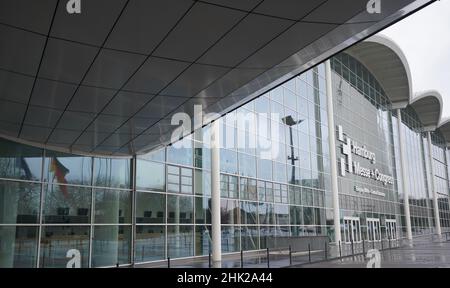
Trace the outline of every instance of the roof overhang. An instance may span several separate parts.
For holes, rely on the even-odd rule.
[[[366,9],[367,0],[356,0],[266,1],[184,0],[82,1],[81,14],[68,14],[66,10],[67,1],[47,0],[5,0],[0,2],[0,36],[3,40],[0,49],[0,135],[16,140],[73,153],[101,155],[131,155],[170,143],[170,134],[177,126],[171,125],[171,117],[178,112],[184,112],[194,119],[194,104],[202,104],[205,113],[213,112],[223,115],[296,75],[433,1],[429,0],[414,0],[383,1],[381,14],[369,14]],[[377,75],[388,88],[386,92],[396,101],[403,99],[409,79],[397,78],[395,72],[391,79]],[[369,44],[375,54],[380,48],[374,36]],[[395,60],[395,47],[387,45],[392,51],[384,50],[393,58],[377,60]],[[394,66],[402,61],[401,57],[392,66],[393,73],[400,68]],[[372,62],[378,59],[359,53]]]
[[[383,88],[386,95],[391,101],[396,108],[404,108],[409,103],[412,92],[412,82],[411,73],[408,62],[404,54],[398,45],[389,38],[378,34],[356,45],[345,51],[367,67]]]
[[[434,90],[425,91],[416,93],[410,103],[410,105],[416,112],[420,120],[425,127],[429,127],[428,130],[432,131],[436,129],[441,121],[442,109],[442,97],[439,92]]]

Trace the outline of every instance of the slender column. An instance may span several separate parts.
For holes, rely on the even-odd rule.
[[[400,169],[401,173],[402,183],[404,199],[405,217],[406,221],[407,239],[412,241],[412,233],[410,213],[409,198],[409,189],[408,182],[406,178],[407,173],[406,172],[406,167],[405,143],[404,136],[402,128],[402,122],[401,109],[397,109],[397,123],[399,139],[400,159],[401,165]]]
[[[434,171],[433,162],[432,149],[431,132],[429,131],[427,132],[429,164],[430,169],[429,173],[430,177],[433,199],[434,199],[433,204],[434,202],[434,215],[435,221],[436,233],[440,238],[441,234],[441,230],[439,213],[438,200],[435,183]]]
[[[341,242],[341,236],[340,213],[339,202],[338,185],[338,181],[336,149],[336,136],[334,120],[334,113],[332,89],[331,68],[330,60],[325,61],[326,75],[326,82],[327,104],[329,139],[330,158],[331,172],[332,191],[333,203],[334,221],[335,235],[335,243],[337,244]]]
[[[211,125],[211,202],[212,232],[212,256],[213,266],[216,268],[220,268],[222,255],[221,254],[221,230],[220,207],[220,137],[219,120],[215,120]]]

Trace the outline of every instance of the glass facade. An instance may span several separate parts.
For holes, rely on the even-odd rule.
[[[357,228],[361,230],[361,240],[372,240],[371,222],[367,220],[379,219],[382,239],[386,239],[386,220],[394,220],[398,228],[405,226],[401,220],[402,215],[401,206],[401,197],[398,192],[395,156],[393,124],[389,100],[386,96],[381,86],[370,72],[358,61],[346,53],[342,53],[331,59],[334,102],[335,125],[341,126],[344,139],[338,139],[336,150],[338,162],[338,167],[344,167],[345,171],[340,171],[338,179],[339,191],[339,200],[341,212],[341,223],[345,224],[345,219],[359,219]],[[363,169],[369,169],[371,174],[375,170],[392,177],[392,183],[384,183],[364,174]],[[348,159],[342,152],[348,138],[351,142],[352,164],[347,163]],[[355,151],[360,148],[373,154],[373,158]],[[344,224],[342,233],[345,237],[346,228]],[[350,242],[349,238],[344,237],[343,242]],[[359,171],[357,166],[362,167]]]
[[[337,157],[341,230],[345,242],[403,237],[405,233],[404,200],[399,159],[397,116],[381,86],[369,70],[349,55],[342,53],[331,59],[334,101],[337,147],[329,147],[325,65],[321,64],[220,118],[220,205],[222,252],[228,253],[272,247],[279,237],[325,236],[334,241],[334,231],[330,167],[330,149],[336,149]],[[71,155],[0,140],[0,267],[65,267],[72,257],[67,253],[75,248],[79,253],[81,267],[108,267],[178,258],[208,255],[211,248],[211,180],[210,129],[208,125],[178,142],[157,151],[128,158],[106,158]],[[432,132],[433,149],[429,152],[426,135],[415,111],[410,107],[402,110],[403,128],[407,145],[407,170],[413,231],[415,235],[433,232],[434,222],[428,153],[432,153],[435,185],[439,200],[439,212],[443,229],[450,226],[448,153],[442,135]],[[348,142],[351,150],[344,150]]]

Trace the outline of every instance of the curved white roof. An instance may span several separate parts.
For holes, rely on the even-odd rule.
[[[413,98],[410,102],[410,105],[414,108],[417,113],[419,118],[424,126],[437,128],[441,120],[442,110],[442,96],[438,91],[434,90],[430,90],[426,91],[420,92],[415,93]]]
[[[408,62],[404,54],[398,45],[387,36],[376,35],[356,45],[345,51],[367,67],[383,88],[386,94],[390,99],[392,103],[403,102],[409,102],[413,91],[411,74]]]

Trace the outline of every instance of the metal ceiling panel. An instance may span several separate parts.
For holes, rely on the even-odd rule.
[[[150,54],[164,38],[170,30],[183,15],[193,3],[193,1],[181,0],[134,0],[129,3],[125,14],[121,17],[106,43],[105,47],[145,54]]]

